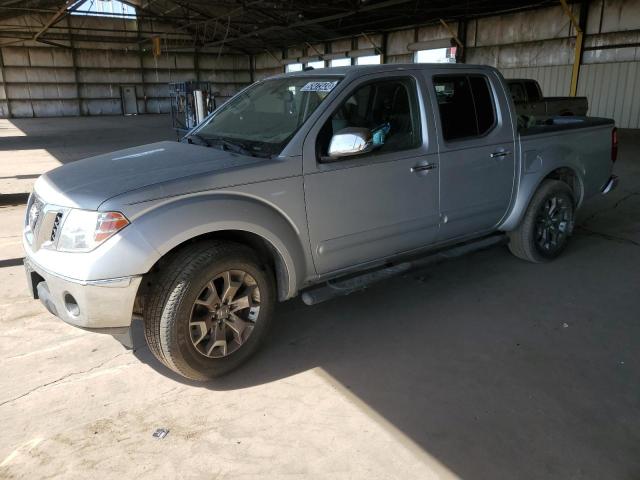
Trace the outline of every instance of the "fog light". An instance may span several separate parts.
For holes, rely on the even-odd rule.
[[[64,296],[65,307],[68,313],[76,318],[80,313],[80,309],[78,304],[74,297],[71,294],[67,293]]]

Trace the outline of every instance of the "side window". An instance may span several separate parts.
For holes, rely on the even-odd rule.
[[[481,136],[489,132],[495,124],[495,112],[492,94],[487,80],[484,76],[474,75],[453,75],[449,76],[435,76],[433,80],[441,121],[443,138],[448,141]]]
[[[453,140],[477,135],[477,125],[470,85],[466,76],[439,76],[434,78],[434,84],[440,115],[443,133],[444,140]]]
[[[509,87],[512,99],[513,99],[514,103],[520,103],[526,101],[526,97],[524,89],[521,83],[509,83]]]
[[[419,109],[415,81],[409,78],[377,81],[359,86],[333,113],[323,126],[317,138],[317,150],[319,158],[323,161],[330,161],[327,157],[329,145],[333,136],[345,128],[356,127],[365,128],[371,130],[376,148],[372,151],[354,158],[409,149],[418,147],[421,142]]]
[[[489,132],[494,126],[496,120],[492,93],[488,82],[486,78],[482,76],[472,76],[469,77],[475,105],[476,115],[478,123],[478,135],[483,135]]]
[[[528,98],[530,102],[537,101],[541,100],[541,95],[537,85],[535,81],[527,81],[526,83],[525,81],[525,86],[527,93]]]

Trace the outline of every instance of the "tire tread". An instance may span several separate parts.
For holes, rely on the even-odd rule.
[[[176,373],[193,380],[207,380],[211,378],[193,369],[184,360],[171,346],[173,341],[170,319],[175,317],[188,288],[190,279],[200,270],[218,259],[234,257],[243,257],[258,264],[254,251],[244,245],[225,241],[209,240],[186,246],[168,258],[160,273],[154,276],[145,307],[144,318],[144,328],[145,338],[152,354],[161,362]]]
[[[522,220],[516,229],[508,233],[509,239],[508,247],[513,255],[524,260],[535,263],[544,263],[550,260],[539,253],[536,248],[533,236],[537,212],[541,204],[549,194],[557,190],[567,193],[573,200],[573,194],[569,186],[560,180],[548,179],[542,182],[533,196]]]

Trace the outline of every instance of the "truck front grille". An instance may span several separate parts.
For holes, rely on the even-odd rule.
[[[63,216],[63,212],[58,212],[55,217],[51,232],[50,239],[51,242],[55,242],[60,224]]]
[[[39,198],[33,193],[29,200],[27,208],[27,213],[25,221],[25,238],[34,251],[44,248],[53,248],[57,239],[64,216],[68,209],[47,204]]]

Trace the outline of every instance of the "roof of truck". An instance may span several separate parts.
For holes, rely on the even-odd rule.
[[[349,66],[315,69],[280,74],[270,78],[292,77],[297,76],[303,77],[307,76],[311,77],[326,76],[358,76],[372,73],[383,72],[438,69],[472,69],[495,70],[495,68],[485,65],[462,64],[446,63],[423,63],[417,64],[413,63],[409,64],[392,64]]]

